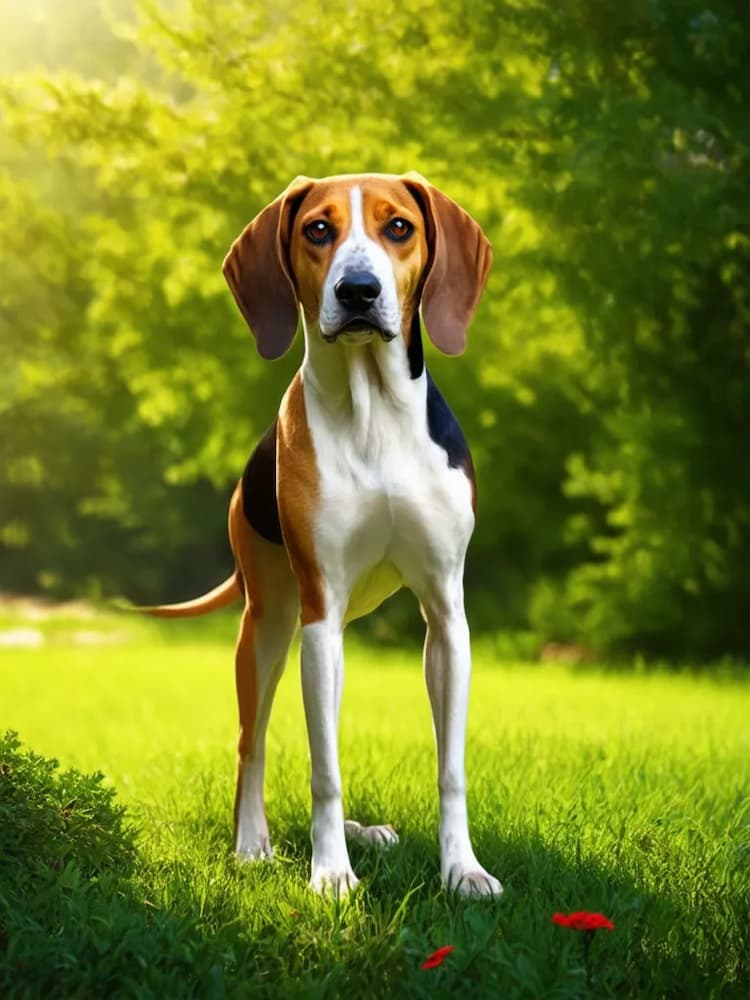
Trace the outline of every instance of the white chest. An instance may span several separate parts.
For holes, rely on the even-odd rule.
[[[328,578],[338,579],[341,588],[352,594],[353,604],[374,605],[399,584],[445,563],[452,565],[462,560],[473,527],[472,486],[463,469],[450,466],[447,451],[432,439],[428,428],[425,379],[412,380],[397,396],[369,376],[360,381],[356,372],[350,382],[351,391],[336,398],[323,398],[316,391],[305,389],[306,412],[316,459],[319,487],[318,513],[314,527],[317,551]]]

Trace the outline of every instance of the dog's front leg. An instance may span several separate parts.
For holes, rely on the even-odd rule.
[[[464,759],[466,724],[471,666],[470,636],[463,606],[462,588],[459,581],[444,598],[424,608],[427,627],[424,655],[425,674],[433,715],[438,757],[438,782],[440,798],[440,839],[442,880],[447,887],[465,895],[499,895],[502,891],[502,885],[480,865],[473,850],[468,829]]]
[[[351,866],[346,845],[341,782],[338,755],[338,722],[343,680],[343,636],[341,623],[325,620],[302,627],[301,660],[302,683],[312,767],[311,781],[312,799],[312,861],[311,886],[318,891],[343,895],[358,883]]]

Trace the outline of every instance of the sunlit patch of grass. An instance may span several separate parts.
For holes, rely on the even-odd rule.
[[[477,644],[467,751],[470,814],[478,856],[506,885],[500,901],[469,902],[447,895],[439,884],[434,744],[417,649],[383,651],[349,643],[341,729],[341,757],[348,814],[364,822],[392,822],[402,841],[387,854],[352,846],[352,861],[364,884],[351,900],[337,904],[309,893],[309,802],[307,748],[296,661],[293,657],[277,696],[269,738],[268,811],[277,858],[273,864],[239,866],[230,849],[236,711],[231,647],[233,624],[221,620],[206,634],[178,623],[136,629],[128,645],[92,648],[48,644],[44,649],[0,651],[1,724],[18,730],[30,748],[85,770],[102,769],[129,812],[137,854],[133,870],[118,875],[121,906],[111,912],[126,923],[133,952],[152,957],[154,919],[165,950],[157,971],[138,966],[133,983],[176,995],[410,997],[445,995],[570,997],[611,995],[744,996],[750,987],[750,724],[750,687],[738,674],[717,680],[708,675],[606,673],[595,668],[495,664],[488,645]],[[551,924],[553,911],[599,910],[615,921],[616,931],[598,935],[587,953],[577,933]],[[79,968],[81,995],[96,995],[108,983],[99,956],[88,951]],[[456,949],[437,970],[419,968],[425,956],[446,943]]]

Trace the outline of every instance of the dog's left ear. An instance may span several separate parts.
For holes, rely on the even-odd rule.
[[[255,337],[258,351],[263,358],[273,360],[283,355],[291,346],[299,321],[297,298],[289,263],[288,252],[293,216],[302,199],[314,182],[307,177],[297,177],[281,195],[259,213],[234,242],[223,263],[223,272],[242,314]]]
[[[477,223],[457,204],[415,172],[410,172],[401,178],[420,206],[426,225],[429,257],[422,290],[422,313],[426,329],[433,343],[445,354],[453,355],[462,353],[466,346],[467,329],[484,290],[492,261],[491,245]]]

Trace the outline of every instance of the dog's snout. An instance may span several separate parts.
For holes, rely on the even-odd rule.
[[[335,285],[334,289],[336,297],[341,304],[350,309],[365,309],[371,306],[380,295],[382,287],[380,282],[375,275],[367,271],[351,271],[344,275]]]

